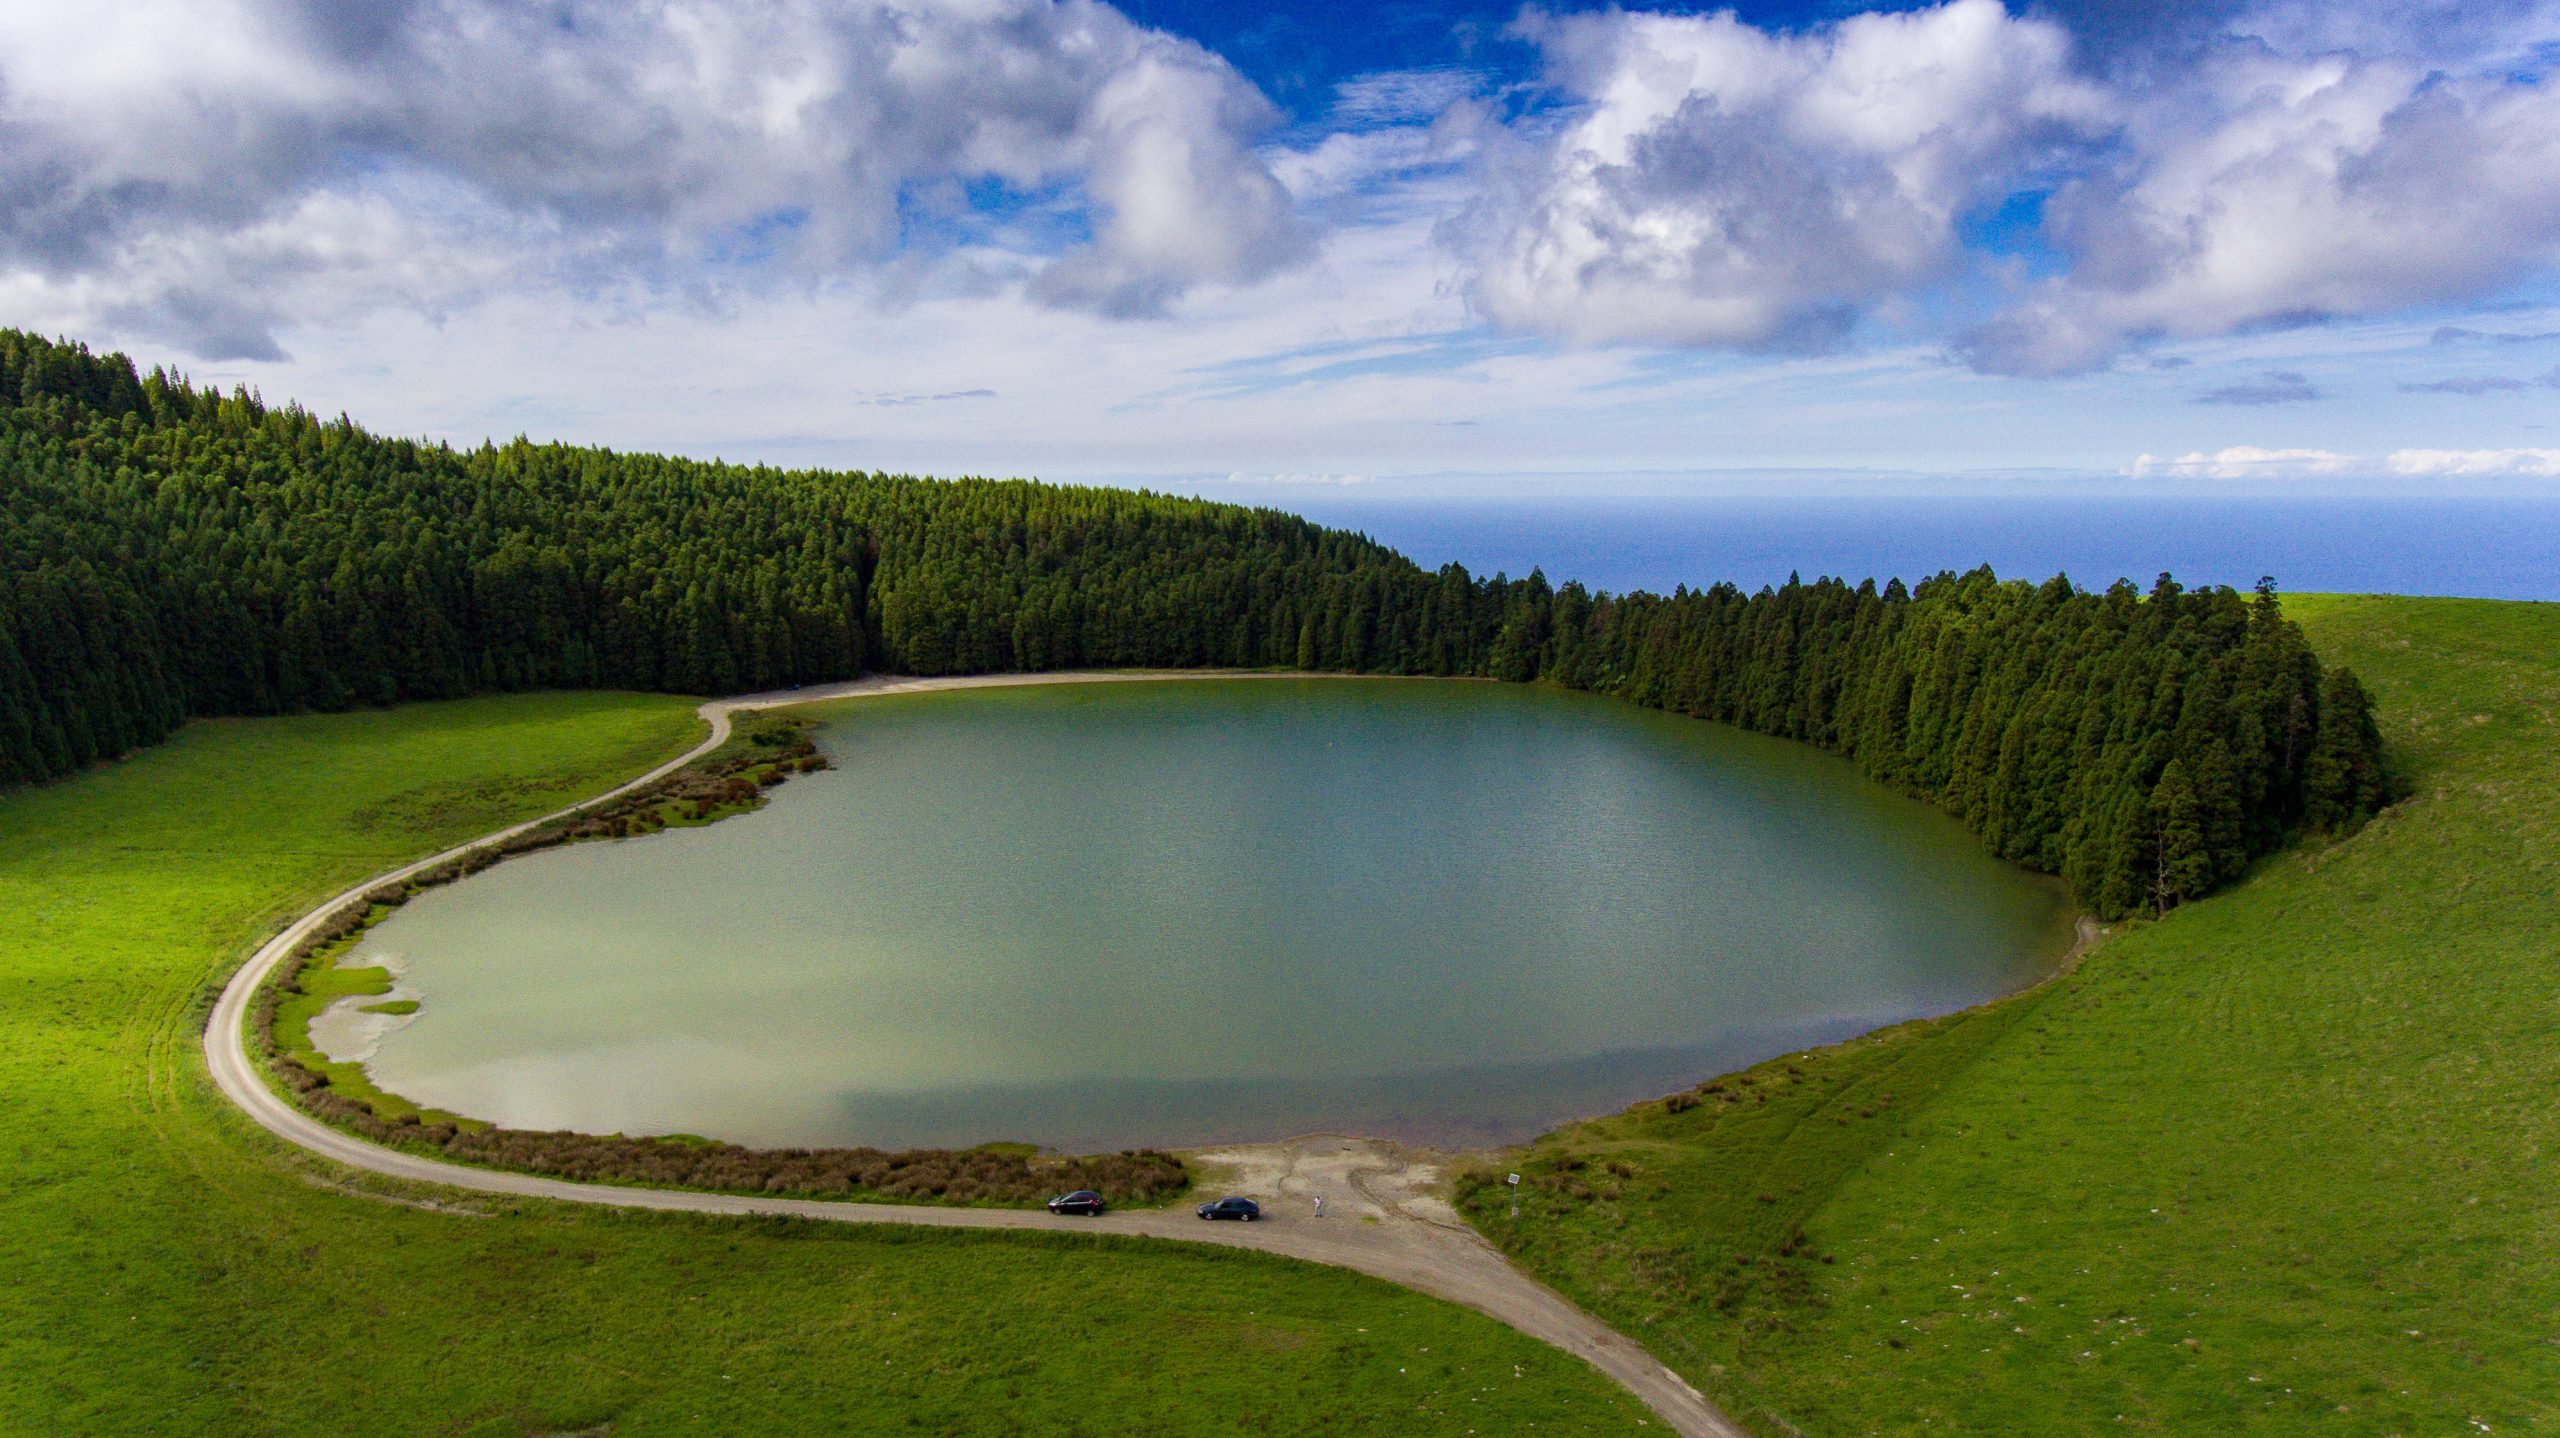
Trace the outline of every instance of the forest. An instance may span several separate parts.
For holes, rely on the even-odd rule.
[[[0,785],[49,780],[160,740],[188,718],[335,709],[504,690],[600,687],[718,695],[886,672],[926,674],[1123,666],[1286,668],[1551,682],[1826,747],[1885,784],[1945,807],[2007,860],[2062,876],[2101,917],[2162,910],[2210,891],[2302,832],[2351,830],[2385,801],[2380,742],[2367,696],[2351,671],[2322,668],[2266,581],[2256,590],[2002,581],[1986,570],[1877,584],[1825,578],[1745,593],[1731,585],[1622,595],[1416,564],[1371,540],[1272,511],[1117,489],[766,468],[518,441],[468,448],[390,437],[72,344],[0,330]]]

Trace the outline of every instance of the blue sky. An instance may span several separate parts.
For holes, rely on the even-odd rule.
[[[78,336],[398,431],[465,440],[518,433],[783,463],[1278,489],[1316,484],[1605,494],[1846,472],[1883,486],[1988,480],[2546,490],[2560,477],[2560,0],[2340,4],[1752,5],[1730,10],[1300,3],[792,0],[136,0],[110,7],[0,7],[0,321]]]

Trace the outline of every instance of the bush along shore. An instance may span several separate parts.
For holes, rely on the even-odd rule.
[[[323,926],[276,968],[251,1015],[252,1042],[280,1089],[312,1116],[375,1142],[463,1162],[574,1180],[806,1197],[997,1205],[1037,1203],[1056,1193],[1089,1188],[1120,1204],[1160,1201],[1184,1190],[1191,1178],[1181,1157],[1148,1149],[1094,1156],[1059,1157],[1027,1152],[1019,1145],[892,1151],[869,1147],[756,1149],[688,1136],[642,1137],[512,1129],[418,1106],[374,1086],[360,1063],[333,1061],[310,1039],[310,1021],[337,1001],[387,994],[390,975],[379,967],[342,967],[366,931],[416,894],[480,872],[510,856],[582,841],[625,838],[712,822],[760,807],[771,789],[793,776],[828,768],[799,716],[751,715],[721,749],[658,784],[457,858],[413,879],[379,888]],[[371,1012],[398,1012],[400,1001],[365,1006]]]

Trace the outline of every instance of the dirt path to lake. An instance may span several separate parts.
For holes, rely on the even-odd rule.
[[[931,1207],[784,1199],[589,1184],[466,1166],[380,1147],[313,1119],[270,1089],[258,1076],[245,1046],[246,1022],[256,990],[276,964],[337,912],[372,890],[663,779],[727,741],[734,713],[863,696],[1010,685],[1221,677],[1307,678],[1303,673],[1218,674],[1199,671],[1080,671],[929,679],[876,678],[712,701],[700,707],[710,734],[692,750],[607,794],[366,880],[321,904],[263,945],[231,979],[215,1005],[204,1036],[208,1064],[217,1087],[264,1128],[295,1145],[349,1166],[394,1178],[508,1196],[712,1214],[785,1215],[824,1221],[1112,1234],[1249,1248],[1357,1270],[1478,1311],[1589,1362],[1641,1399],[1671,1430],[1688,1438],[1744,1438],[1744,1431],[1650,1353],[1518,1269],[1475,1233],[1440,1196],[1441,1164],[1433,1157],[1379,1141],[1323,1136],[1205,1151],[1195,1156],[1208,1182],[1263,1202],[1268,1217],[1258,1223],[1202,1222],[1187,1208],[1116,1212],[1089,1219],[1060,1219],[1039,1211]],[[1327,1201],[1322,1219],[1312,1212],[1318,1195]]]

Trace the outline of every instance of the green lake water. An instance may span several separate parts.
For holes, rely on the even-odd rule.
[[[825,707],[818,741],[839,767],[785,784],[762,811],[698,829],[540,852],[421,896],[371,933],[359,961],[389,959],[422,1010],[377,1040],[370,1067],[386,1088],[427,1103],[518,1127],[699,1134],[759,1145],[940,1146],[1023,1139],[1074,1152],[1342,1131],[1436,1143],[1509,1142],[1787,1050],[2010,992],[2046,972],[2069,940],[2061,890],[1995,861],[1949,817],[1880,789],[1820,752],[1588,696],[1487,683],[1279,679],[1035,686],[868,698]]]

